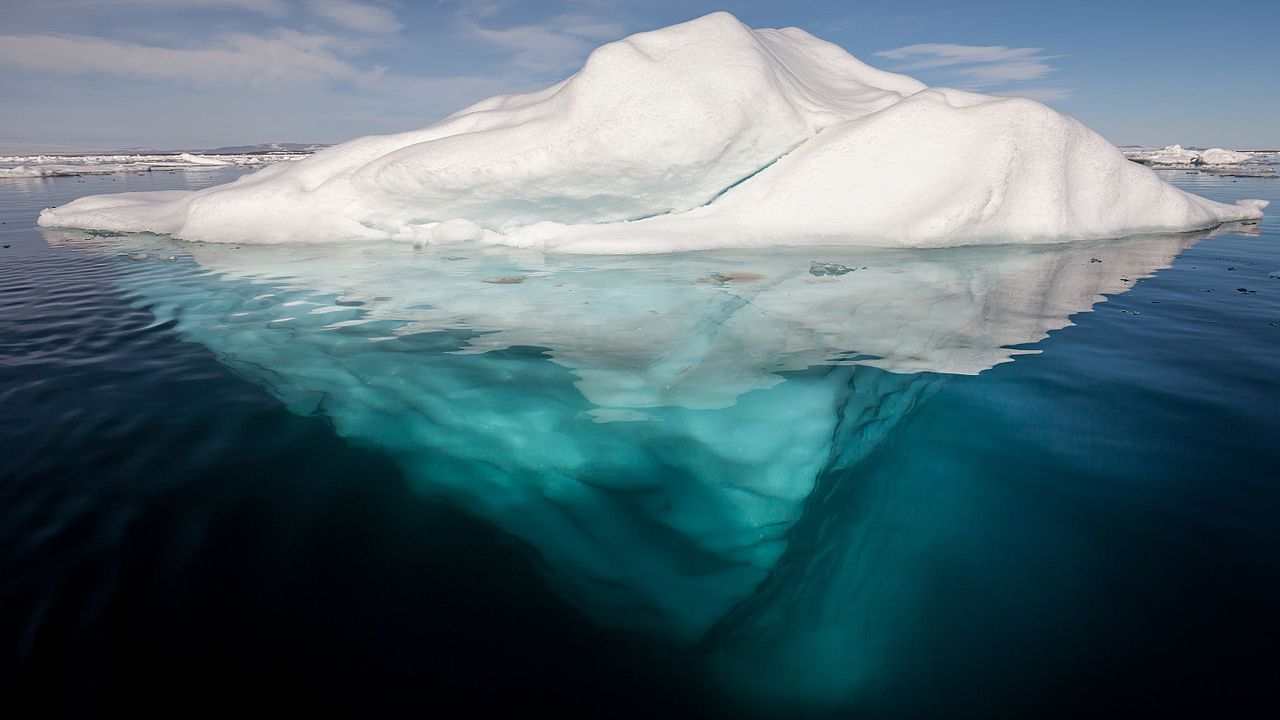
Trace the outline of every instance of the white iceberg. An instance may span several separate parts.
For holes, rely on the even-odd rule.
[[[1186,149],[1177,143],[1155,150],[1138,149],[1130,152],[1128,157],[1143,162],[1155,165],[1192,165],[1199,161],[1200,155],[1198,151]]]
[[[598,47],[578,73],[546,90],[487,99],[422,130],[352,140],[290,165],[271,167],[230,184],[189,193],[137,193],[89,197],[41,213],[41,225],[166,233],[185,240],[256,243],[399,239],[425,243],[470,241],[589,253],[661,252],[704,248],[826,244],[916,247],[1113,237],[1136,233],[1195,230],[1262,215],[1259,205],[1224,205],[1172,188],[1082,124],[1033,101],[928,87],[912,78],[871,68],[842,49],[796,28],[752,30],[727,13],[718,13]]]
[[[1236,151],[1219,148],[1210,148],[1200,153],[1199,159],[1201,163],[1208,165],[1235,165],[1245,163],[1252,159],[1253,155],[1247,152]]]
[[[213,157],[192,154],[183,152],[177,156],[181,161],[195,165],[220,166],[226,166],[234,163]]]

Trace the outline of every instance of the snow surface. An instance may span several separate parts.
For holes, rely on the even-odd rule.
[[[831,244],[917,247],[1010,242],[1041,242],[1208,228],[1227,221],[1261,217],[1258,206],[1220,204],[1173,188],[1080,123],[1033,101],[928,87],[914,79],[869,67],[840,48],[796,28],[752,30],[725,12],[598,47],[577,74],[543,91],[487,99],[419,131],[355,139],[288,165],[271,167],[229,184],[180,195],[127,194],[89,197],[41,213],[41,225],[166,233],[182,239],[216,242],[261,243],[397,239],[421,244],[475,242],[584,253],[666,252],[704,248]]]

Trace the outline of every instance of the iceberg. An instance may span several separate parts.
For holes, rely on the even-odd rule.
[[[1130,156],[1135,159],[1155,165],[1191,165],[1198,162],[1200,155],[1198,151],[1185,149],[1180,144],[1175,144],[1153,151],[1137,151]]]
[[[1247,162],[1252,159],[1253,154],[1245,152],[1228,150],[1220,148],[1210,148],[1200,153],[1199,159],[1201,163],[1208,165],[1235,165]]]
[[[183,161],[194,165],[223,166],[235,164],[226,160],[208,156],[196,155],[184,152],[179,154],[179,159]]]
[[[1190,231],[1262,216],[1259,203],[1225,205],[1175,189],[1080,123],[1037,102],[926,86],[915,79],[869,67],[839,47],[796,28],[753,30],[723,12],[597,47],[577,74],[544,90],[487,99],[420,130],[351,140],[291,164],[269,167],[229,184],[188,193],[131,193],[83,198],[40,214],[42,226],[164,233],[185,240],[227,243],[279,243],[398,240],[420,245],[474,243],[573,253],[651,253],[705,249],[820,245],[926,247],[1115,237],[1138,233]]]

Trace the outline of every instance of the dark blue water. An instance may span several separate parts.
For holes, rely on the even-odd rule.
[[[986,716],[1250,709],[1277,705],[1280,578],[1280,228],[1274,218],[1214,234],[1042,249],[1014,248],[816,257],[859,269],[837,279],[797,271],[769,287],[789,261],[732,255],[637,260],[549,259],[503,253],[188,246],[165,238],[39,232],[37,210],[88,193],[194,187],[227,180],[235,171],[7,181],[0,193],[0,393],[0,711],[7,716],[100,715],[115,711],[224,715],[549,708],[571,714],[656,715]],[[1170,180],[1213,198],[1280,198],[1275,181],[1173,174]],[[863,284],[808,307],[791,299],[851,280]]]

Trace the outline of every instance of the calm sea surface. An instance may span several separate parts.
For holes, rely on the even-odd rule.
[[[1026,716],[1280,709],[1280,180],[1166,173],[1171,183],[1215,199],[1266,198],[1274,204],[1263,222],[1206,233],[1051,246],[898,252],[839,249],[629,258],[568,258],[466,246],[210,246],[151,236],[37,229],[39,209],[100,192],[197,188],[232,180],[240,169],[0,181],[0,717],[381,714],[550,710],[571,715],[859,717]]]

